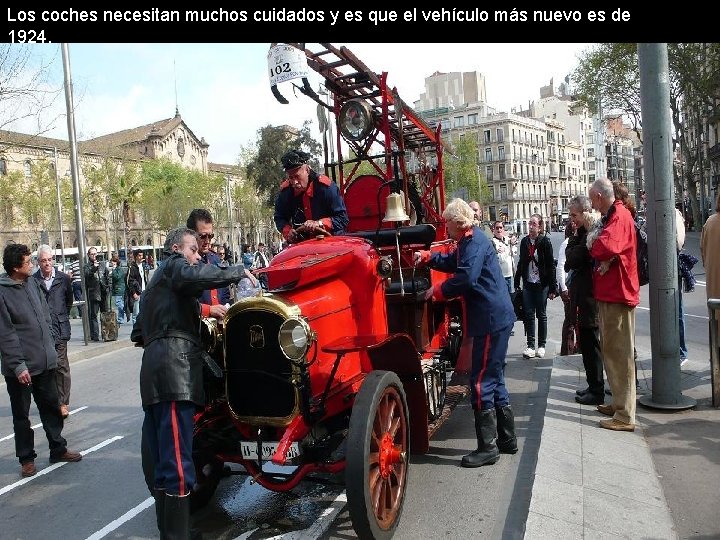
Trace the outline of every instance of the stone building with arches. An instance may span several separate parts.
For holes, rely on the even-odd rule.
[[[209,144],[191,130],[177,109],[174,116],[145,125],[78,142],[78,167],[81,192],[86,180],[83,170],[100,167],[108,159],[135,162],[163,158],[206,174],[221,174],[232,183],[241,180],[241,171],[237,165],[212,163],[208,161]],[[14,171],[19,171],[25,179],[30,179],[34,166],[47,166],[56,186],[72,186],[71,174],[70,143],[66,140],[10,131],[0,130],[0,245],[4,246],[11,242],[24,243],[34,249],[43,242],[59,249],[61,243],[59,222],[40,224],[30,216],[19,217],[19,210],[10,198],[3,196],[3,181],[7,184],[9,175]],[[128,246],[161,245],[165,231],[157,231],[142,222],[142,218],[129,208],[127,239],[122,238],[115,229],[106,243],[107,229],[84,220],[85,245],[105,246],[110,252],[116,250],[127,241]],[[66,248],[78,247],[78,234],[74,220],[63,223],[62,242]],[[53,191],[43,195],[56,207],[57,193]],[[119,224],[123,222],[121,215],[115,215],[112,222]],[[225,240],[220,232],[219,241]]]

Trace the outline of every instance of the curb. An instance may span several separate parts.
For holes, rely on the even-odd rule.
[[[73,351],[68,351],[68,359],[70,363],[92,358],[111,352],[135,346],[127,337],[112,341],[104,342],[99,345],[88,345],[80,344],[75,346]]]

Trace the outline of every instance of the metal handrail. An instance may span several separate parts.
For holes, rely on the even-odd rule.
[[[718,329],[719,320],[716,313],[720,310],[720,299],[714,298],[709,298],[707,302],[709,313],[709,330],[711,354],[710,358],[711,368],[711,379],[712,401],[713,406],[717,408],[720,407],[720,343],[718,343],[719,334]]]

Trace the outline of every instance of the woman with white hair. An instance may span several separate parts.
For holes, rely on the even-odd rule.
[[[467,332],[473,339],[471,382],[471,402],[473,406],[478,448],[462,458],[462,467],[476,467],[497,462],[500,453],[517,453],[517,441],[514,428],[514,418],[505,384],[503,368],[511,330],[515,321],[515,314],[500,267],[494,246],[486,236],[474,223],[473,209],[462,199],[454,199],[447,206],[443,214],[447,226],[448,236],[457,241],[456,251],[446,254],[423,251],[414,253],[416,262],[426,264],[437,270],[454,274],[439,286],[431,288],[427,295],[437,300],[460,297],[464,300],[467,317]]]
[[[594,228],[599,216],[592,211],[590,199],[584,195],[577,195],[568,202],[569,216],[576,229],[576,234],[569,239],[566,250],[565,271],[573,271],[569,291],[571,310],[576,310],[579,329],[579,340],[588,387],[583,390],[577,390],[575,400],[579,403],[587,405],[599,405],[604,403],[604,382],[600,340],[598,309],[593,293],[593,261],[586,244],[588,232]]]

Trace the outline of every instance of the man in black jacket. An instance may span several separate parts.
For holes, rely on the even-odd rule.
[[[543,234],[543,218],[538,214],[533,214],[528,221],[528,235],[521,240],[519,254],[519,260],[514,279],[515,290],[520,288],[520,280],[523,279],[523,306],[525,329],[527,340],[527,347],[522,354],[524,358],[544,357],[547,334],[547,322],[546,307],[548,298],[553,299],[557,293],[557,284],[552,245],[549,239]],[[538,320],[538,347],[535,351],[535,321],[536,315]]]
[[[195,471],[192,456],[192,438],[196,406],[204,406],[203,373],[204,352],[200,340],[200,312],[199,295],[205,289],[223,287],[237,282],[246,275],[244,267],[236,266],[221,268],[212,264],[197,264],[200,260],[196,233],[187,227],[169,231],[164,247],[167,257],[159,266],[141,298],[141,308],[132,332],[131,340],[144,347],[140,376],[140,393],[145,416],[143,427],[143,438],[153,457],[154,481],[157,521],[162,538],[189,538],[190,493],[195,482]]]
[[[64,423],[60,413],[55,373],[57,356],[49,308],[37,280],[31,278],[32,272],[31,252],[24,244],[11,244],[5,247],[3,254],[3,266],[8,274],[0,276],[0,358],[2,374],[5,378],[12,413],[16,455],[21,465],[21,476],[29,477],[38,473],[33,461],[37,456],[34,449],[34,434],[29,417],[31,396],[35,401],[50,448],[50,462],[76,462],[82,459],[82,454],[68,450],[66,440],[61,436]]]
[[[54,259],[52,249],[47,245],[41,245],[38,249],[38,257],[39,269],[34,275],[44,293],[50,312],[51,321],[55,331],[55,348],[57,352],[57,362],[56,377],[61,414],[63,418],[67,418],[69,414],[68,408],[71,385],[70,368],[67,353],[67,344],[71,337],[71,326],[69,320],[69,315],[73,302],[72,278],[65,273],[56,270],[53,265]]]
[[[87,301],[90,333],[92,341],[100,341],[98,314],[101,308],[101,299],[102,295],[101,291],[100,268],[99,260],[97,262],[97,248],[91,247],[87,250],[88,262],[84,267],[85,277],[85,284],[87,295]]]

